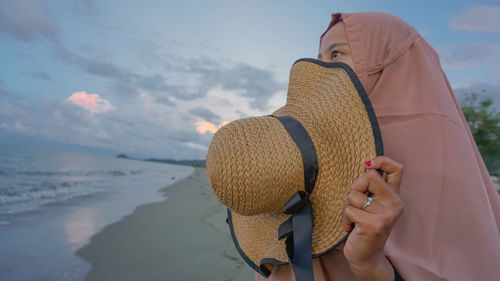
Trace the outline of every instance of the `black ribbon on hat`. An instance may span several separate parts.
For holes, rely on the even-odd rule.
[[[299,121],[289,116],[281,116],[267,115],[277,118],[283,125],[299,149],[303,160],[305,191],[299,191],[294,194],[285,205],[285,214],[291,214],[292,216],[278,227],[278,235],[280,240],[286,238],[285,242],[287,255],[290,263],[294,271],[296,281],[314,281],[312,258],[312,240],[313,218],[313,212],[310,200],[310,195],[313,189],[319,170],[315,147],[313,142],[306,130]]]

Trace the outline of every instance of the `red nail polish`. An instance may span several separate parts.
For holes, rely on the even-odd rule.
[[[365,166],[369,168],[370,168],[372,164],[371,161],[371,160],[364,162]]]

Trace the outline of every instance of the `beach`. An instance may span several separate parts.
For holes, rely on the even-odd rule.
[[[164,201],[147,204],[137,207],[135,212],[108,226],[91,238],[89,243],[76,251],[76,255],[90,263],[91,269],[84,279],[89,281],[96,280],[175,280],[246,281],[253,280],[254,273],[238,254],[231,239],[226,222],[226,208],[216,200],[211,192],[205,168],[196,168],[192,174],[186,178],[166,187],[162,191],[166,197]]]
[[[162,190],[190,176],[196,168],[192,167],[110,157],[11,145],[0,144],[0,254],[0,280],[18,281],[33,280],[68,281],[83,281],[92,268],[88,262],[75,255],[75,251],[89,243],[91,237],[100,232],[107,226],[117,222],[134,212],[138,206],[165,200]]]

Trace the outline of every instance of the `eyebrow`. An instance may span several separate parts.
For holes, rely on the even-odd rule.
[[[327,48],[327,52],[328,52],[334,48],[340,45],[349,45],[346,43],[335,43],[331,45]],[[322,59],[322,55],[320,54],[318,54],[318,59]]]

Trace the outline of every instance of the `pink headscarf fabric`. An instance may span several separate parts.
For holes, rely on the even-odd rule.
[[[385,254],[405,280],[500,280],[500,198],[495,189],[469,128],[448,81],[441,67],[438,55],[416,30],[398,17],[383,13],[342,13],[333,15],[329,29],[339,14],[344,22],[356,73],[360,79],[369,97],[379,122],[384,145],[385,155],[404,165],[405,170],[399,193],[406,208],[393,228],[385,247]],[[341,254],[341,248],[313,260],[316,281],[353,280],[345,260]],[[288,264],[275,267],[271,276],[267,279],[256,273],[255,281],[294,280],[293,272]]]

